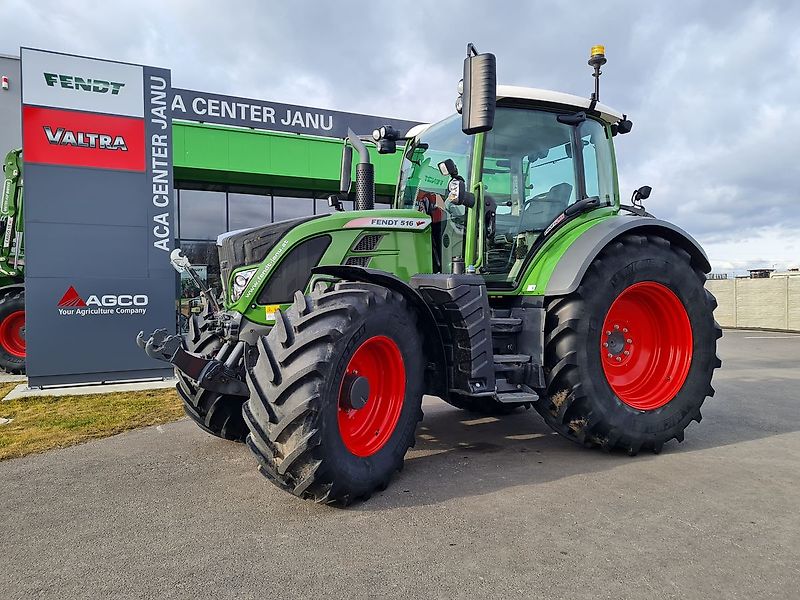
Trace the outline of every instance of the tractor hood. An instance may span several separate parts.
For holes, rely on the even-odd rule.
[[[309,290],[315,278],[311,272],[316,266],[335,265],[372,268],[387,271],[406,281],[417,273],[430,273],[432,268],[431,217],[415,210],[387,208],[383,210],[349,211],[291,220],[227,234],[218,239],[221,274],[225,291],[225,308],[240,313],[252,322],[267,324],[272,321],[276,306],[289,304],[297,290]]]
[[[232,271],[238,267],[261,263],[282,237],[289,231],[298,225],[323,216],[317,215],[283,221],[254,228],[235,231],[220,235],[217,240],[219,254],[221,278],[223,286],[227,286]]]

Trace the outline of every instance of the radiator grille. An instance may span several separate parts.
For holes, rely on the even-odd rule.
[[[369,252],[375,250],[375,249],[383,237],[383,234],[364,234],[356,242],[352,249],[355,252]]]
[[[367,267],[371,260],[372,256],[352,256],[346,259],[345,264],[349,266],[354,266]]]

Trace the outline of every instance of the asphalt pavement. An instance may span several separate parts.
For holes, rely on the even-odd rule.
[[[719,348],[725,365],[715,378],[716,396],[705,403],[703,423],[690,425],[684,444],[668,443],[661,454],[635,457],[584,450],[551,433],[533,410],[498,419],[473,417],[434,399],[427,399],[417,447],[389,488],[369,501],[344,510],[304,502],[275,488],[257,472],[248,448],[208,436],[186,420],[131,432],[71,448],[0,463],[0,598],[387,598],[797,598],[800,587],[800,335],[727,330]]]

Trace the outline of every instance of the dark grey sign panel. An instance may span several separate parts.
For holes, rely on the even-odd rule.
[[[174,241],[176,237],[172,166],[173,158],[172,133],[172,123],[170,109],[171,85],[170,71],[144,66],[145,132],[146,146],[148,150],[146,172],[147,182],[149,242],[148,249],[148,268],[149,276],[170,282],[174,293],[175,272],[169,261],[169,255],[174,246]]]
[[[175,274],[168,260],[175,238],[172,178],[172,145],[170,72],[166,70],[27,49],[23,49],[23,155],[25,160],[26,298],[27,372],[31,386],[141,378],[169,374],[163,363],[148,358],[135,343],[136,332],[161,327],[175,328]]]
[[[142,201],[142,173],[95,169],[88,178],[86,168],[56,165],[29,164],[25,172],[25,197],[52,198],[49,202],[26,203],[25,210],[26,223],[37,223],[134,226],[144,229],[148,223],[148,204]],[[69,244],[70,251],[74,251],[74,244]]]
[[[342,138],[346,136],[348,127],[358,134],[369,134],[375,129],[383,125],[389,125],[404,133],[418,122],[351,113],[216,94],[175,88],[171,105],[173,118],[219,124],[293,133]]]
[[[29,347],[34,349],[27,369],[34,370],[32,385],[44,385],[85,381],[104,381],[135,378],[164,372],[162,363],[149,359],[135,344],[136,333],[142,330],[150,331],[175,320],[174,277],[171,284],[149,278],[73,277],[33,278],[26,281],[26,294],[34,299],[36,313],[33,324],[26,332],[26,341]],[[165,306],[171,307],[170,311],[159,310]]]

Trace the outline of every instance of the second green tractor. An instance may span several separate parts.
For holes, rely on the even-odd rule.
[[[589,99],[546,90],[496,85],[494,55],[478,53],[469,45],[457,102],[458,114],[404,134],[382,127],[367,140],[351,133],[344,146],[341,193],[329,200],[335,208],[349,194],[357,210],[276,223],[223,235],[218,242],[224,291],[220,300],[206,289],[203,311],[191,317],[187,337],[160,330],[137,340],[150,356],[174,363],[187,414],[210,434],[248,443],[267,478],[290,493],[320,502],[347,504],[385,488],[413,445],[425,393],[472,412],[502,415],[522,406],[535,408],[550,427],[571,441],[608,450],[659,452],[672,438],[682,442],[687,425],[701,419],[701,404],[713,393],[712,374],[719,365],[715,346],[722,332],[712,317],[716,302],[703,286],[710,264],[699,244],[677,226],[650,216],[640,204],[651,190],[638,188],[629,207],[620,203],[613,139],[632,130],[627,116],[599,103],[599,67],[606,62],[602,47],[594,47],[589,63],[595,70],[595,90]],[[373,172],[365,140],[382,152],[404,152],[393,208],[375,211]],[[190,264],[176,251],[173,263],[194,275]]]

